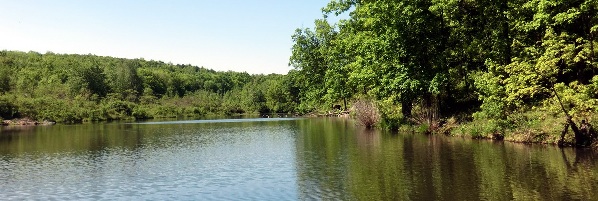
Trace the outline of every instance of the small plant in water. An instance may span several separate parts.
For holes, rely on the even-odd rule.
[[[359,124],[364,126],[369,129],[373,127],[379,122],[380,118],[379,112],[377,107],[376,106],[372,101],[366,100],[361,99],[354,103],[353,108],[354,106],[355,116]]]

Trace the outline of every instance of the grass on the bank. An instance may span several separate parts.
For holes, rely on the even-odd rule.
[[[566,122],[564,115],[552,115],[548,113],[540,111],[529,111],[516,115],[512,115],[506,120],[502,122],[486,119],[478,119],[468,122],[463,122],[457,127],[450,132],[450,135],[477,138],[492,138],[497,135],[502,135],[505,141],[529,143],[536,143],[555,144],[559,141]],[[590,124],[594,125],[598,125],[598,116],[586,117]],[[564,140],[572,143],[574,136],[573,131],[569,130]],[[575,122],[579,124],[582,119],[574,119]]]

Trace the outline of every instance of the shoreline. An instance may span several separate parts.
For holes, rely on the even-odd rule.
[[[530,136],[531,133],[510,132],[508,136],[495,137],[497,135],[480,135],[474,136],[470,134],[458,132],[450,132],[454,131],[465,124],[452,124],[446,131],[442,129],[426,133],[414,132],[419,134],[444,135],[450,137],[456,137],[486,140],[526,144],[539,144],[552,145],[560,147],[575,147],[569,142],[564,144],[560,144],[554,139],[550,139],[544,138],[542,141]],[[44,120],[42,121],[34,120],[30,118],[15,118],[17,119],[5,120],[0,121],[0,126],[48,126],[58,124],[54,121]],[[328,112],[324,114],[311,113],[299,116],[321,118],[328,117],[348,119],[350,116],[347,111],[343,111],[339,112]],[[411,128],[404,129],[405,127],[394,132],[412,132],[417,129],[418,125],[410,125],[412,126],[404,125]],[[598,151],[598,140],[587,147],[581,147],[587,149],[587,148]],[[550,138],[551,135],[544,133],[543,136]],[[385,130],[382,128],[375,128],[380,129]],[[260,118],[266,118],[265,116]]]
[[[51,121],[45,120],[41,121],[33,120],[29,118],[17,118],[15,119],[7,120],[3,120],[0,122],[0,126],[28,126],[47,125],[55,125],[56,123],[55,121]]]

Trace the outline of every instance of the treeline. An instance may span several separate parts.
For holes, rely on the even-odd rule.
[[[380,108],[384,126],[395,128],[399,126],[398,122],[410,121],[436,127],[453,117],[462,121],[477,121],[468,132],[476,134],[515,132],[519,128],[531,125],[562,130],[564,110],[577,119],[596,121],[595,115],[598,109],[598,1],[592,0],[501,0],[497,1],[473,0],[333,0],[322,10],[325,18],[316,20],[314,28],[297,29],[292,37],[294,41],[291,63],[296,69],[289,74],[305,81],[299,85],[301,104],[318,104],[325,105],[363,98],[377,101]],[[327,15],[348,14],[349,17],[333,24],[327,21]],[[561,119],[557,121],[544,121],[552,118]],[[555,132],[543,130],[535,133]]]
[[[177,65],[156,61],[149,61],[142,59],[127,59],[89,55],[75,55],[47,53],[8,51],[0,51],[0,118],[6,119],[17,118],[30,118],[38,120],[51,120],[59,122],[75,122],[126,119],[139,119],[173,117],[194,117],[213,114],[218,115],[227,115],[245,113],[296,113],[294,100],[293,102],[292,86],[285,76],[273,74],[269,75],[253,75],[243,72],[219,72],[201,67],[186,65]]]

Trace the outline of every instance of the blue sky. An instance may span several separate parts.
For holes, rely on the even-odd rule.
[[[292,68],[288,66],[292,43],[291,36],[296,28],[313,27],[313,21],[318,18],[322,18],[321,9],[329,0],[174,0],[170,1],[148,0],[0,0],[0,50],[12,50],[80,54],[90,54],[129,58],[143,58],[147,60],[159,60],[176,64],[190,64],[223,71],[229,70],[253,73],[279,73],[284,74]]]

